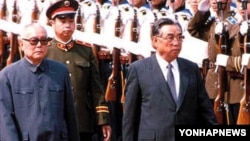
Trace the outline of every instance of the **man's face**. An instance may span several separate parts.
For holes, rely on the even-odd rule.
[[[230,5],[232,1],[233,0],[220,0],[221,4],[222,2],[222,7],[227,7],[225,9],[226,11],[230,10]],[[218,12],[218,5],[217,4],[218,0],[210,0],[210,5],[212,10],[216,12]]]
[[[198,5],[201,0],[187,0],[188,3],[193,10],[194,11],[196,12],[198,9]]]
[[[177,58],[181,50],[182,46],[183,37],[182,35],[182,31],[180,27],[176,25],[165,25],[161,27],[160,31],[160,35],[154,36],[153,39],[153,45],[159,54],[161,56],[166,60],[170,62],[176,58]]]
[[[164,0],[151,0],[152,5],[157,6],[158,6],[164,2]]]
[[[241,0],[237,0],[236,4],[238,13],[244,18],[245,18],[245,10],[246,10],[248,17],[250,16],[250,0],[248,0],[247,7],[247,8],[248,9],[243,9]]]
[[[140,7],[147,2],[144,0],[129,0],[129,3],[132,5],[136,7]]]
[[[171,0],[167,0],[167,5],[170,7],[174,6],[175,9],[177,9],[182,6],[184,5],[185,1],[186,0],[175,0],[174,3],[171,3]]]
[[[21,43],[22,45],[22,49],[25,55],[33,64],[37,64],[40,63],[45,56],[47,52],[47,45],[48,43],[47,34],[44,28],[38,27],[36,28],[29,28],[26,35],[23,38]]]
[[[75,29],[75,20],[74,16],[64,16],[60,17],[57,17],[53,20],[51,20],[51,24],[55,32],[56,37],[63,41],[65,41],[65,42],[71,39]]]

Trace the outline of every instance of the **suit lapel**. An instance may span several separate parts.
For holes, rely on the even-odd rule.
[[[159,82],[157,86],[155,87],[159,87],[161,93],[163,97],[167,99],[167,101],[174,105],[176,105],[176,104],[173,98],[172,98],[170,90],[164,77],[161,70],[159,65],[156,59],[156,56],[153,56],[148,66],[149,70],[150,68],[150,73],[149,73],[150,75],[153,74],[155,75],[155,77],[151,77],[155,79],[151,81],[154,82]]]
[[[177,106],[177,109],[178,111],[184,99],[186,92],[187,87],[189,82],[188,81],[188,69],[181,59],[177,59],[178,64],[179,68],[180,78],[180,85],[179,94]]]

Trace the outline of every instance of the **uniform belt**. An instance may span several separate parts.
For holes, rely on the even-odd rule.
[[[112,55],[111,55],[110,51],[106,51],[102,50],[98,52],[98,58],[102,60],[111,60],[112,59]]]
[[[244,74],[243,74],[239,72],[233,71],[232,71],[228,72],[228,73],[230,77],[230,78],[235,79],[244,79]]]

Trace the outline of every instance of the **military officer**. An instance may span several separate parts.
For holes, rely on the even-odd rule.
[[[100,72],[94,55],[92,51],[91,46],[77,40],[74,40],[72,36],[75,30],[76,25],[75,20],[76,11],[79,7],[79,3],[74,0],[61,0],[54,3],[48,8],[46,12],[46,16],[50,19],[50,23],[55,33],[54,39],[51,42],[48,48],[48,52],[47,57],[61,62],[65,64],[68,68],[70,73],[75,103],[79,129],[81,141],[92,141],[92,137],[98,127],[101,127],[102,132],[104,141],[109,140],[111,135],[111,129],[109,125],[109,110],[106,102],[104,98],[104,91],[103,86],[101,82]]]

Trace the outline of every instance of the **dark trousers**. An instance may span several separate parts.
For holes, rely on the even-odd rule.
[[[81,132],[79,133],[80,137],[80,141],[102,141],[103,140],[101,136],[100,138],[100,133],[91,133]]]
[[[121,84],[121,79],[120,77],[116,77],[116,92],[117,100],[115,101],[109,101],[108,104],[109,109],[110,113],[110,125],[112,129],[111,139],[109,140],[114,141],[121,141],[122,133],[122,112],[121,95],[122,91]],[[112,60],[100,60],[99,69],[100,67],[100,72],[102,79],[105,90],[108,82],[107,81],[112,72]],[[121,72],[117,73],[120,74],[120,73]],[[119,69],[120,71],[120,68]]]
[[[240,103],[235,103],[237,104],[229,104],[230,119],[230,124],[232,125],[236,125],[237,123],[238,115],[239,113]]]
[[[92,141],[92,138],[93,134],[91,133],[87,133],[81,132],[80,135],[80,141]]]

